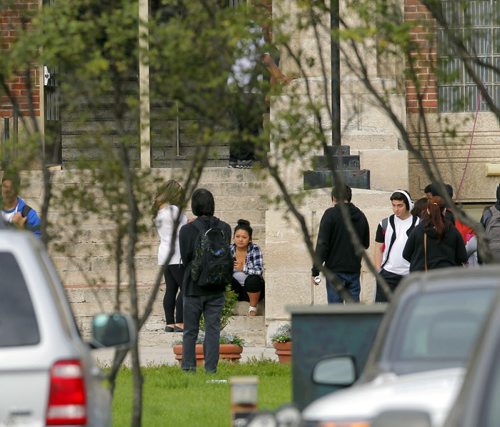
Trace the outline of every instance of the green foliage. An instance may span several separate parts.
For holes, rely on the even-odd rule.
[[[209,375],[200,370],[195,375],[183,373],[178,366],[147,367],[143,369],[144,379],[144,399],[143,426],[149,426],[215,426],[230,425],[230,377],[254,375],[258,376],[258,406],[260,410],[273,410],[291,401],[291,367],[277,362],[257,360],[246,363],[237,364],[231,363],[219,363],[217,375]],[[113,425],[120,426],[130,425],[131,391],[131,374],[129,369],[123,369],[119,375],[113,403]],[[208,382],[212,380],[224,380],[228,382]]]
[[[220,344],[232,344],[237,345],[241,347],[244,347],[245,343],[244,339],[237,335],[231,334],[223,330],[221,333],[220,340],[219,339]]]
[[[234,314],[234,312],[237,302],[238,302],[237,295],[229,286],[225,293],[225,301],[221,317],[221,329],[224,329],[229,323]]]
[[[275,333],[271,336],[271,340],[272,342],[283,343],[292,341],[292,335],[291,326],[288,322],[279,326]]]
[[[234,314],[235,307],[238,301],[236,293],[228,286],[225,293],[225,302],[222,310],[221,319],[221,329],[223,330],[229,323]],[[225,331],[221,331],[220,344],[235,344],[243,347],[245,341],[240,337],[236,335],[225,333]],[[204,339],[204,335],[205,325],[204,317],[202,315],[200,322],[200,332],[198,338],[197,343],[202,343]]]

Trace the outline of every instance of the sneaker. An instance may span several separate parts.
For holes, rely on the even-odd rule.
[[[250,160],[243,160],[241,161],[240,162],[240,167],[246,169],[251,167],[252,161]]]
[[[252,168],[252,167],[255,162],[254,160],[250,159],[246,160],[243,160],[239,161],[239,167],[242,168],[247,169]]]

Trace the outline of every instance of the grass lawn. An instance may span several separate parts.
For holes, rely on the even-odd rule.
[[[283,404],[291,402],[291,366],[269,361],[258,360],[239,364],[219,363],[217,375],[208,375],[200,368],[196,374],[186,374],[177,366],[148,367],[143,369],[144,382],[143,397],[143,427],[189,426],[230,426],[230,391],[229,378],[233,376],[241,376],[254,375],[258,376],[258,408],[273,410]],[[113,426],[119,427],[130,425],[132,390],[131,370],[124,368],[119,374],[113,402]],[[227,383],[210,383],[209,380],[228,380]]]

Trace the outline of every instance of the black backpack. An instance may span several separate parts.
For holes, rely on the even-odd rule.
[[[231,282],[233,271],[233,258],[231,252],[231,248],[221,227],[221,223],[218,219],[215,224],[206,229],[200,221],[196,221],[193,223],[199,231],[194,248],[194,257],[191,266],[191,278],[194,283],[200,287],[213,290],[224,290],[226,286]]]
[[[492,256],[495,263],[500,263],[500,211],[494,206],[489,208],[491,213],[491,217],[487,221],[485,230]]]

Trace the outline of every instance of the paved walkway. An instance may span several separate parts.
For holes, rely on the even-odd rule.
[[[165,343],[161,343],[158,345],[141,345],[140,350],[140,358],[141,366],[147,367],[148,366],[171,365],[177,363],[171,345],[165,345]],[[249,347],[245,346],[242,353],[241,363],[253,359],[257,359],[278,360],[273,347]],[[99,365],[103,367],[110,366],[114,352],[113,350],[103,349],[105,350],[95,350],[93,354]],[[128,355],[124,363],[128,366],[130,366],[130,359]]]

